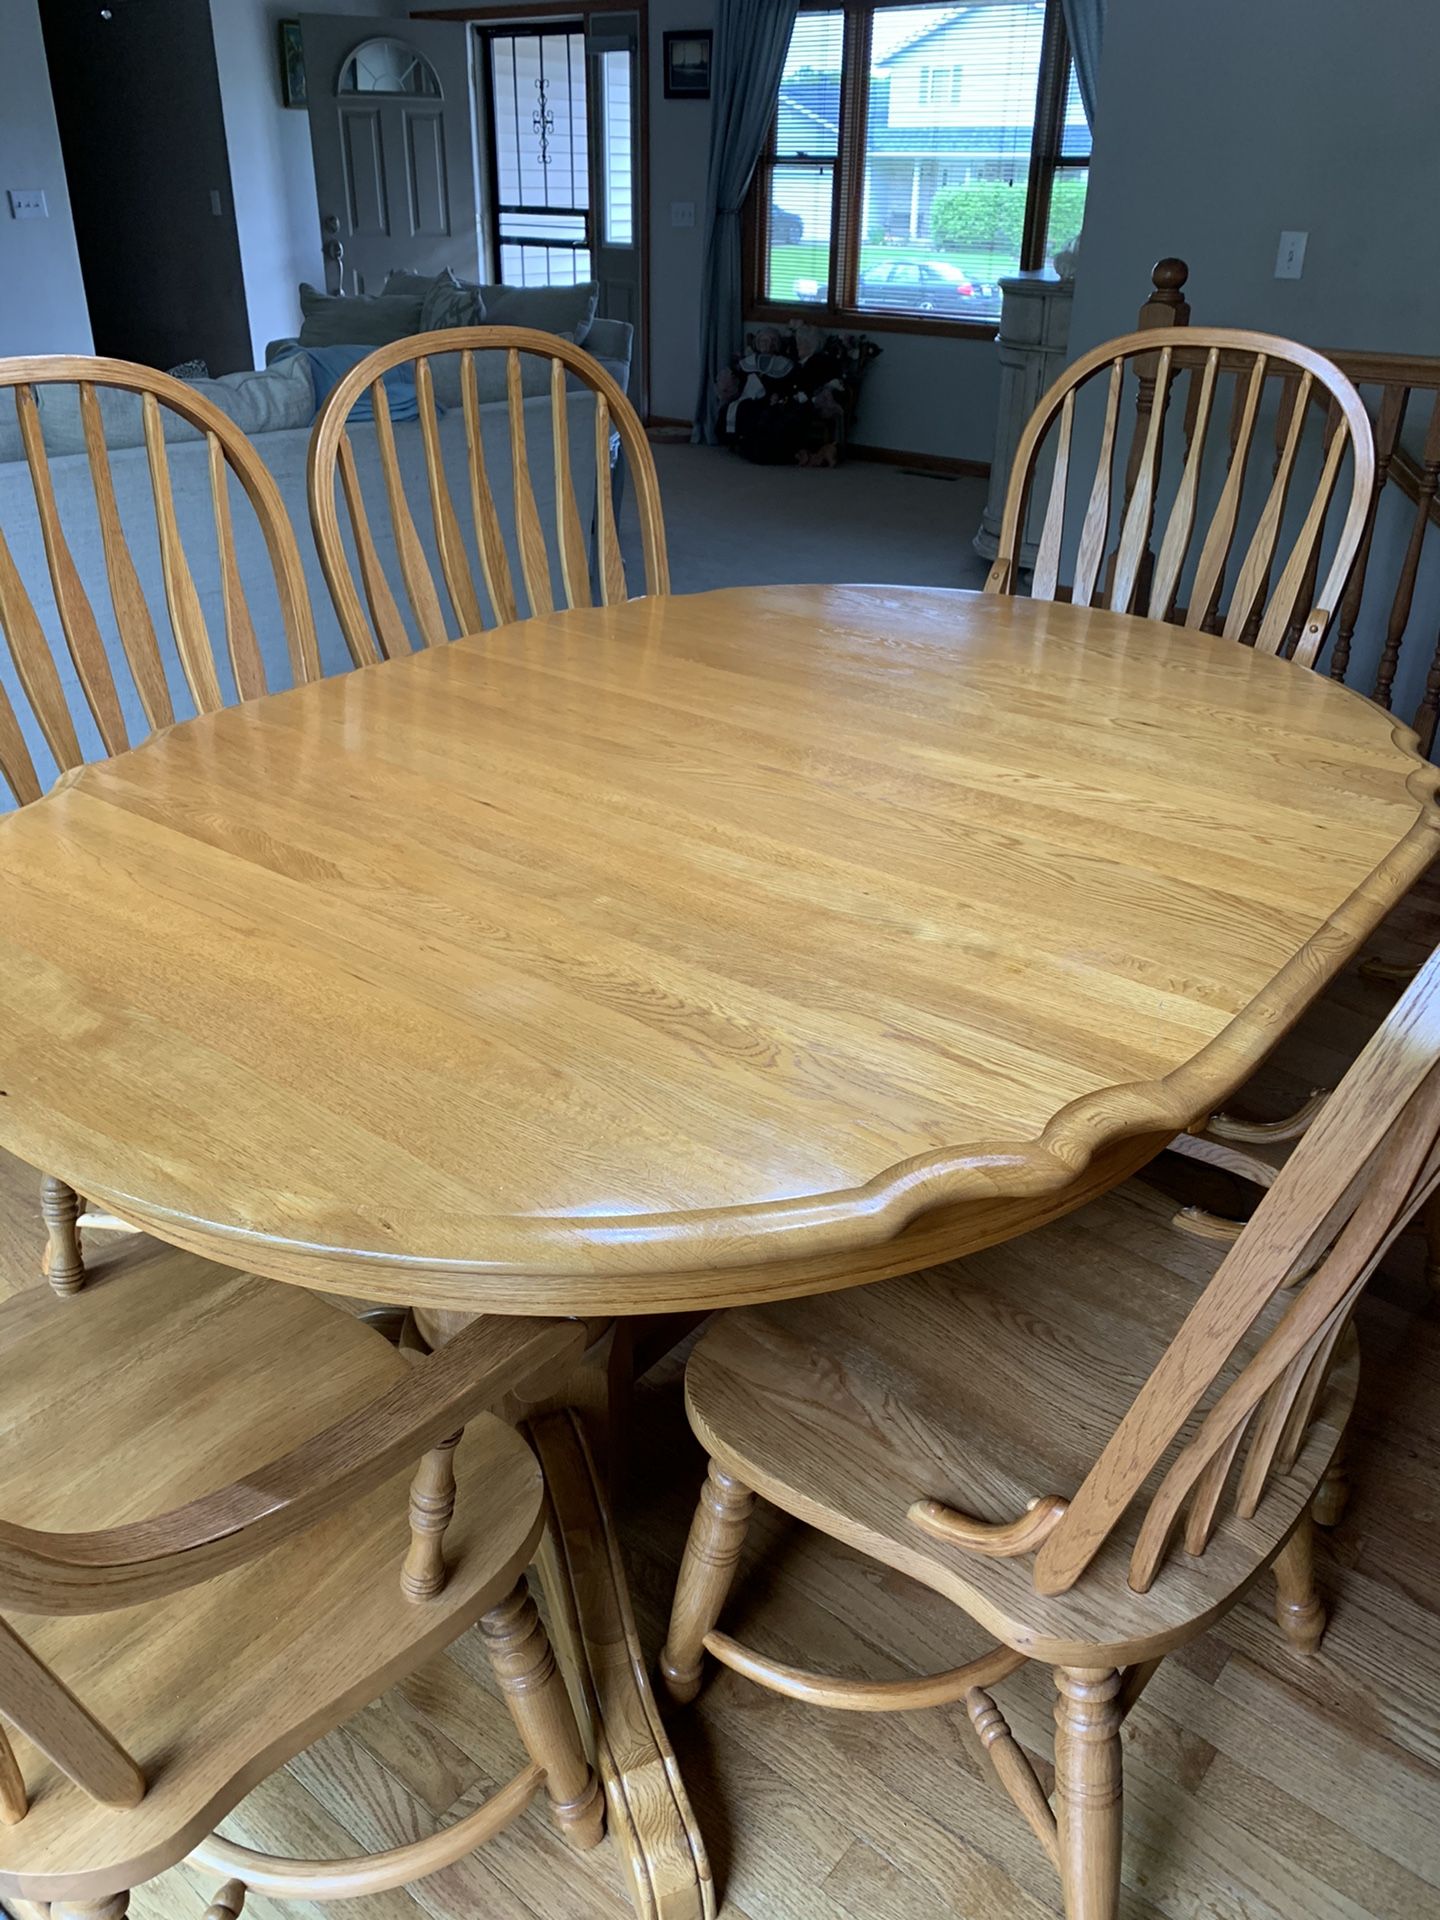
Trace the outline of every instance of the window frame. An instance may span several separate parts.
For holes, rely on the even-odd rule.
[[[831,165],[833,181],[828,301],[779,301],[765,293],[772,174],[777,165],[794,164],[799,156],[777,155],[778,103],[745,201],[742,219],[742,286],[745,319],[792,325],[807,322],[858,330],[994,339],[998,320],[961,320],[858,306],[865,151],[862,137],[868,111],[873,16],[886,7],[916,3],[908,0],[803,0],[798,11],[844,14],[838,136],[834,161],[817,155],[817,164]],[[1019,267],[1021,272],[1043,269],[1052,185],[1060,168],[1089,167],[1089,156],[1065,153],[1065,112],[1072,59],[1061,0],[1046,0]],[[848,137],[852,126],[863,130],[855,142]]]

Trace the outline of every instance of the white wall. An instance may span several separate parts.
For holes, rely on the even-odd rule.
[[[1440,147],[1434,136],[1436,75],[1440,73],[1440,5],[1421,0],[1205,0],[1205,5],[1156,5],[1154,0],[1109,0],[1087,218],[1076,289],[1071,348],[1077,351],[1131,327],[1155,258],[1176,253],[1191,265],[1189,291],[1196,323],[1259,327],[1321,346],[1440,353],[1440,256],[1432,225],[1440,190]],[[1304,277],[1298,282],[1273,278],[1280,230],[1308,230]],[[1175,112],[1165,111],[1166,87],[1183,76]]]
[[[90,353],[92,341],[36,0],[3,0],[3,22],[0,26],[0,355],[51,352]],[[47,220],[14,221],[3,194],[8,187],[43,189],[48,202]]]
[[[887,332],[873,325],[867,330],[883,351],[865,376],[853,439],[857,444],[983,463],[990,462],[995,438],[1000,372],[994,339]]]
[[[699,308],[711,109],[709,100],[665,100],[663,84],[663,32],[712,26],[714,0],[651,0],[649,11],[650,43],[649,94],[651,388],[648,407],[660,418],[691,420],[699,375]],[[688,230],[671,227],[671,207],[674,202],[694,203],[696,225]]]
[[[1172,253],[1188,261],[1192,321],[1269,330],[1318,347],[1440,354],[1440,252],[1434,241],[1434,208],[1440,200],[1440,153],[1433,136],[1435,77],[1440,70],[1440,7],[1426,0],[1206,0],[1205,6],[1155,5],[1153,0],[1109,0],[1089,203],[1077,279],[1070,348],[1077,352],[1132,327],[1155,258]],[[1367,594],[1351,660],[1350,683],[1368,689],[1384,636],[1387,584],[1395,582],[1414,510],[1391,488],[1382,506],[1369,573],[1381,594]],[[1428,542],[1395,686],[1394,710],[1408,718],[1419,700],[1440,615],[1440,558]],[[1309,231],[1302,280],[1273,278],[1280,230]],[[1168,76],[1184,75],[1179,117],[1158,109]]]
[[[296,288],[301,281],[324,284],[307,113],[282,105],[277,23],[300,12],[366,15],[407,15],[410,7],[393,0],[294,0],[210,0],[238,228],[256,364],[262,364],[265,343],[295,334],[300,323]]]

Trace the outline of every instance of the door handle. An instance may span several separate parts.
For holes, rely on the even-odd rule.
[[[344,293],[344,244],[337,236],[325,242],[322,249],[323,256],[327,263],[327,292]],[[333,266],[334,287],[330,286],[331,276],[329,266]],[[327,220],[326,227],[331,224]],[[334,224],[338,227],[338,221]]]

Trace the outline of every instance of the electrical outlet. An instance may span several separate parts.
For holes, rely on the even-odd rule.
[[[1308,232],[1285,230],[1280,235],[1275,270],[1275,278],[1298,280],[1302,277]]]
[[[49,216],[45,192],[39,189],[8,189],[8,199],[12,218],[19,220],[45,219]]]
[[[693,228],[696,223],[696,208],[694,202],[671,202],[670,213],[672,228]]]

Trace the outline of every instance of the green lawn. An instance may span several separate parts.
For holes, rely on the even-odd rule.
[[[861,249],[861,272],[878,261],[909,258],[933,258],[947,260],[961,268],[973,279],[994,281],[1002,273],[1012,273],[1017,269],[1014,254],[974,247],[949,254],[921,240],[907,245],[870,244]],[[781,302],[796,299],[796,280],[827,281],[829,269],[828,247],[822,243],[771,246],[768,295]]]

